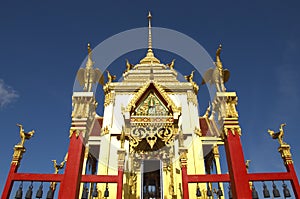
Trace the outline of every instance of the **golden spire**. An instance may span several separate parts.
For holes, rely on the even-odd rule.
[[[86,68],[92,68],[92,67],[94,64],[92,60],[92,50],[89,42],[87,47],[88,51],[88,58],[86,64]]]
[[[148,51],[145,58],[143,58],[140,62],[141,64],[145,64],[145,63],[149,64],[154,63],[160,63],[160,62],[154,55],[154,54],[152,50],[152,37],[151,22],[152,16],[150,12],[150,10],[147,17],[148,19]]]
[[[151,51],[152,51],[152,35],[151,32],[152,34],[151,29],[151,22],[152,16],[149,10],[148,17],[148,52]]]

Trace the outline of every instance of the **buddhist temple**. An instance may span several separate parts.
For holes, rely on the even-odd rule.
[[[109,71],[101,71],[93,61],[93,50],[89,44],[85,67],[78,69],[77,78],[82,90],[73,92],[72,99],[72,120],[70,126],[70,146],[64,161],[60,164],[54,162],[56,169],[54,173],[45,174],[27,173],[17,173],[22,157],[26,158],[24,142],[30,139],[34,132],[25,132],[21,124],[20,129],[21,142],[15,145],[12,163],[2,195],[2,199],[15,198],[76,198],[86,199],[90,198],[145,199],[177,199],[197,198],[208,199],[217,198],[221,199],[228,198],[253,198],[288,197],[300,198],[300,190],[299,183],[294,167],[289,144],[284,142],[284,123],[277,132],[270,130],[271,138],[279,140],[278,151],[287,170],[279,173],[248,173],[248,163],[245,159],[240,138],[243,134],[239,122],[239,114],[236,107],[238,100],[237,93],[226,88],[225,84],[229,79],[229,70],[225,69],[221,60],[222,45],[217,48],[214,57],[214,67],[202,74],[202,81],[196,81],[194,77],[195,71],[191,71],[189,75],[184,76],[185,80],[179,80],[175,59],[170,63],[162,63],[156,56],[155,49],[152,48],[151,13],[148,17],[148,47],[143,58],[137,63],[126,61],[122,78],[118,81],[113,73]],[[197,95],[200,86],[206,86],[207,83],[216,87],[216,93],[211,102],[203,102],[209,104],[203,115],[200,115]],[[96,100],[97,93],[92,89],[97,83],[104,88],[104,103],[100,104]],[[227,161],[228,173],[222,172],[221,158]],[[261,193],[257,187],[260,182],[270,182],[273,186],[264,185]],[[45,182],[42,187],[33,187],[32,182],[37,183]],[[103,106],[103,115],[96,112],[98,106]],[[220,147],[224,148],[226,155],[222,157],[219,151]]]

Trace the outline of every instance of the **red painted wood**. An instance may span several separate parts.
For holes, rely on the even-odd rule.
[[[286,172],[277,172],[273,173],[252,173],[248,174],[248,177],[249,181],[274,181],[291,180],[292,178],[290,173]]]
[[[285,165],[288,172],[290,173],[291,177],[291,182],[295,196],[296,198],[300,198],[300,188],[298,179],[295,171],[294,166],[293,164],[287,164]]]
[[[83,141],[82,135],[81,132],[77,139],[75,132],[73,133],[70,139],[70,142],[68,152],[68,158],[63,179],[60,185],[59,194],[59,198],[63,199],[70,198],[74,199],[78,199],[81,180],[83,161],[84,155],[84,151],[85,147]]]
[[[31,181],[48,182],[60,182],[63,178],[63,174],[39,174],[21,173],[15,173],[13,176],[13,180],[16,181]]]
[[[118,175],[82,175],[81,182],[85,182],[102,183],[117,183],[119,179]]]
[[[230,180],[229,175],[227,174],[211,174],[207,175],[188,175],[188,182],[191,183],[196,183],[200,182],[198,183],[205,182],[229,182]]]
[[[226,155],[228,166],[231,185],[232,190],[233,194],[233,198],[252,198],[251,190],[250,190],[248,178],[245,163],[244,156],[240,139],[238,132],[233,132],[230,130],[228,130],[228,134],[225,138],[225,147]]]
[[[122,195],[123,191],[122,192],[123,184],[123,169],[120,169],[119,167],[118,172],[118,177],[117,192],[117,199],[122,199]]]
[[[13,175],[17,172],[18,168],[18,165],[17,165],[13,163],[12,163],[10,168],[8,176],[6,182],[1,198],[2,199],[9,199],[10,193],[12,189],[13,185]]]
[[[189,196],[188,183],[187,167],[186,166],[182,166],[181,168],[182,174],[182,181],[183,195],[183,199],[189,199]]]

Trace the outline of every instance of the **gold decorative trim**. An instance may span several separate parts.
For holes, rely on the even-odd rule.
[[[102,134],[100,135],[105,135],[109,134],[110,131],[108,126],[105,126],[102,130]]]
[[[115,94],[116,96],[115,92],[108,92],[110,93],[106,93],[105,96],[104,105],[105,107],[112,103],[114,103],[115,99]]]
[[[13,158],[11,164],[14,165],[19,165],[24,153],[26,152],[26,150],[24,146],[19,145],[15,145],[14,150]]]
[[[167,103],[168,108],[170,108],[174,111],[172,112],[180,112],[181,110],[181,108],[177,107],[175,104],[163,88],[163,87],[156,82],[154,81],[149,81],[143,85],[133,97],[129,104],[127,105],[126,110],[128,112],[129,112],[136,107],[136,104],[137,102],[140,98],[146,91],[149,88],[150,84],[153,84],[156,89],[161,95]]]
[[[196,94],[190,91],[188,91],[187,94],[187,98],[188,104],[190,102],[194,104],[196,106],[198,106],[198,102]]]
[[[290,145],[286,144],[282,144],[284,145],[280,145],[280,147],[278,149],[279,153],[280,153],[283,160],[286,165],[289,164],[293,164],[292,156],[290,150]]]
[[[70,139],[75,132],[76,138],[78,138],[81,132],[84,134],[85,130],[74,129],[72,128],[71,127],[69,137]]]
[[[185,148],[179,148],[180,162],[180,166],[182,167],[186,167],[187,165],[187,154],[188,150]]]
[[[140,98],[150,85],[150,81],[149,81],[143,85],[138,91],[138,92],[135,93],[132,99],[129,103],[126,108],[126,111],[130,112],[132,108],[135,108],[135,105],[139,98]]]
[[[228,135],[228,134],[229,129],[234,136],[236,135],[236,131],[240,137],[241,135],[241,129],[239,125],[233,125],[231,126],[224,126],[224,133],[227,137]]]
[[[202,136],[202,134],[201,129],[200,129],[196,127],[195,126],[194,133],[200,137]]]

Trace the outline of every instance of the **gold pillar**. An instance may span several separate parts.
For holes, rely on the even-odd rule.
[[[19,167],[20,163],[21,159],[22,159],[23,155],[26,151],[25,147],[21,145],[15,145],[14,150],[14,152],[12,162],[11,164],[18,165]]]
[[[282,143],[278,149],[279,153],[280,153],[283,160],[286,165],[289,164],[293,164],[292,156],[290,150],[290,145],[284,143],[283,145]]]
[[[214,161],[215,159],[216,172],[217,174],[221,174],[222,172],[221,173],[220,161],[220,157],[218,147],[217,145],[214,145],[212,151],[213,149]],[[225,195],[224,192],[224,187],[222,182],[220,182],[219,185],[223,193],[223,195]],[[224,196],[221,196],[220,199],[224,199]]]

